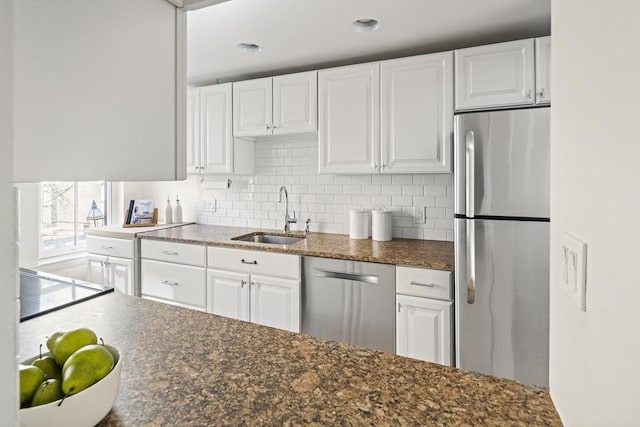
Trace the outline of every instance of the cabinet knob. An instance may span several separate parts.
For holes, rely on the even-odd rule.
[[[377,170],[378,170],[378,164],[376,163],[374,163],[374,169]]]
[[[265,126],[266,130],[270,130],[271,128],[269,124],[266,124]]]
[[[538,93],[539,100],[540,99],[544,99],[545,97],[545,90],[546,89],[542,88],[541,89]]]
[[[381,166],[381,170],[384,170],[385,166],[386,168],[386,163],[383,162]]]
[[[526,94],[526,98],[528,99],[532,99],[532,90],[530,89],[528,89]]]
[[[241,288],[245,287],[243,286],[247,284],[247,281],[245,280],[241,280]]]

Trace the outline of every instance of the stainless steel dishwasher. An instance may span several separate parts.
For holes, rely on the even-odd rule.
[[[313,257],[302,257],[302,332],[310,335],[332,340],[354,344],[373,349],[394,353],[395,349],[395,266],[382,264]]]

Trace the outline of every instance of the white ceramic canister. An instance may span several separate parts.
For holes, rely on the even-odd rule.
[[[351,239],[369,239],[369,220],[370,212],[366,210],[362,207],[358,207],[360,208],[351,209],[349,213],[349,234]]]
[[[372,211],[372,239],[378,241],[388,241],[392,240],[392,212],[388,210],[383,206],[381,206],[377,209]]]

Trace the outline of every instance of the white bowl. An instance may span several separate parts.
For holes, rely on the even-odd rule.
[[[109,412],[113,406],[118,392],[122,368],[121,353],[116,347],[104,344],[106,348],[114,355],[115,365],[111,372],[105,377],[85,390],[66,398],[60,406],[58,401],[30,408],[19,409],[19,421],[21,427],[91,427],[99,423]],[[35,356],[20,363],[29,365],[40,356]],[[42,355],[50,355],[49,352]]]

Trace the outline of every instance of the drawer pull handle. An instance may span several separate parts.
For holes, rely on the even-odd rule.
[[[167,255],[178,255],[178,252],[168,251],[165,250],[161,252],[162,254]]]
[[[432,283],[422,283],[414,281],[412,281],[411,280],[410,285],[413,285],[427,287],[432,288],[436,287],[436,284]]]
[[[259,263],[255,260],[251,261],[250,262],[245,260],[246,259],[241,259],[241,262],[244,264],[256,265]]]
[[[171,282],[167,280],[165,280],[160,283],[172,286],[177,286],[180,284],[177,282]]]
[[[103,245],[101,245],[101,248],[104,249],[113,249],[113,246]]]

